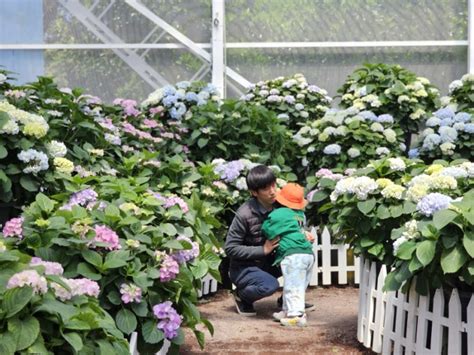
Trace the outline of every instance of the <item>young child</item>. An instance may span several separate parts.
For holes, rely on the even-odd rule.
[[[284,279],[282,312],[273,313],[273,317],[285,326],[306,326],[305,299],[305,292],[309,282],[314,261],[313,246],[308,240],[303,229],[305,218],[303,210],[308,202],[304,198],[304,188],[296,183],[288,183],[277,193],[276,200],[281,206],[272,211],[262,225],[262,231],[269,240],[280,238],[279,245],[276,251],[275,265],[280,265]]]

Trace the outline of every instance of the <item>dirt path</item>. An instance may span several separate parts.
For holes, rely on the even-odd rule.
[[[356,336],[357,326],[358,289],[350,287],[344,288],[329,287],[331,288],[310,288],[307,292],[307,302],[316,304],[316,310],[308,314],[308,327],[292,329],[283,327],[278,323],[272,321],[272,314],[276,309],[276,301],[279,293],[256,303],[257,317],[243,317],[236,313],[232,297],[227,290],[221,290],[206,303],[199,304],[199,309],[203,316],[209,319],[214,326],[215,332],[213,337],[206,331],[206,348],[201,352],[192,332],[186,331],[186,343],[181,350],[181,354],[256,354],[260,355],[279,354],[371,354],[357,340]]]

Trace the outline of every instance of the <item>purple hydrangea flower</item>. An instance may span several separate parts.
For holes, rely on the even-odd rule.
[[[61,207],[62,210],[71,210],[73,206],[79,205],[84,207],[88,204],[97,200],[98,195],[93,189],[89,188],[72,194],[67,204]]]
[[[172,257],[180,264],[182,264],[188,261],[190,261],[196,258],[199,254],[199,246],[197,242],[194,242],[189,238],[183,235],[177,237],[177,240],[182,240],[187,242],[192,245],[192,249],[180,250],[173,254]]]
[[[177,336],[177,332],[182,322],[182,318],[172,306],[172,303],[169,301],[165,301],[165,302],[158,304],[153,307],[153,312],[156,318],[161,321],[157,324],[157,328],[163,331],[166,338],[171,339]]]

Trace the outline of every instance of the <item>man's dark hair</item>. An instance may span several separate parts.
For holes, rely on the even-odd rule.
[[[272,170],[268,167],[264,165],[258,165],[250,170],[246,178],[247,186],[250,191],[257,191],[265,188],[275,183],[276,182],[276,178]]]

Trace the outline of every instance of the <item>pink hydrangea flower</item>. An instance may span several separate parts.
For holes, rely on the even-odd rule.
[[[141,302],[142,292],[141,288],[133,284],[125,284],[125,283],[121,285],[120,290],[121,298],[122,300],[125,304],[135,302],[135,303],[139,303]]]
[[[52,262],[44,261],[41,258],[37,257],[33,257],[30,262],[29,266],[43,266],[45,269],[45,274],[48,275],[62,275],[64,270],[61,264],[56,262]]]
[[[23,237],[22,234],[23,230],[22,229],[22,225],[24,220],[22,216],[17,218],[13,218],[6,222],[3,228],[2,232],[5,238],[6,237],[17,237],[21,239]]]
[[[162,282],[166,282],[174,279],[179,272],[179,265],[177,261],[170,255],[166,255],[164,258],[163,262],[161,263],[160,272],[160,281]]]
[[[45,294],[48,290],[46,278],[42,276],[35,270],[25,270],[15,274],[8,280],[7,285],[7,289],[10,289],[20,287],[28,286],[32,287],[35,294]]]
[[[104,225],[97,225],[94,229],[96,235],[93,240],[95,242],[101,242],[107,244],[104,249],[113,250],[117,250],[121,249],[121,246],[119,242],[119,236],[113,230],[108,227]]]

